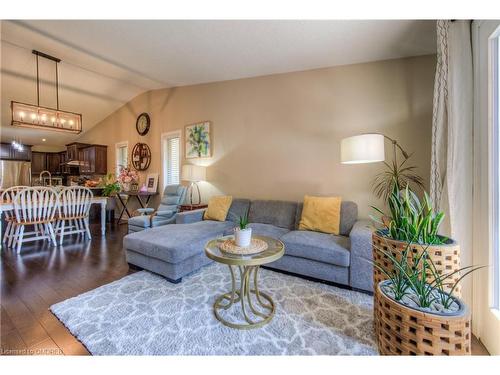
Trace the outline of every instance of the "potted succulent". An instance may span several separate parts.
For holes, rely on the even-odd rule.
[[[247,247],[250,245],[251,241],[252,229],[248,227],[248,211],[244,216],[240,216],[239,221],[239,227],[236,227],[234,231],[236,245],[240,247]]]
[[[422,201],[407,187],[402,190],[394,183],[393,191],[388,200],[389,213],[387,215],[378,208],[372,207],[383,216],[379,219],[374,218],[383,228],[376,231],[372,234],[373,258],[378,267],[374,267],[374,287],[387,276],[379,269],[382,268],[391,273],[393,265],[386,253],[390,254],[397,259],[401,259],[404,250],[409,246],[410,250],[407,255],[420,254],[425,247],[427,255],[436,267],[438,273],[443,274],[451,272],[455,272],[452,277],[448,278],[444,286],[445,290],[450,291],[452,285],[460,278],[460,273],[456,272],[460,267],[460,249],[458,243],[452,239],[439,235],[438,231],[444,217],[444,213],[435,211],[429,196],[425,191]],[[456,295],[460,297],[460,285],[453,290]]]
[[[460,280],[480,267],[466,267],[445,274],[441,274],[427,252],[427,248],[423,247],[419,253],[413,252],[411,243],[407,242],[401,257],[396,258],[391,251],[379,246],[378,250],[386,256],[392,266],[390,271],[374,262],[374,267],[384,274],[386,280],[379,282],[375,287],[375,294],[374,319],[379,351],[382,355],[470,355],[471,343],[471,336],[470,313],[465,303],[453,294]],[[464,274],[456,281],[451,282],[451,291],[447,291],[445,287],[454,276],[460,272]]]

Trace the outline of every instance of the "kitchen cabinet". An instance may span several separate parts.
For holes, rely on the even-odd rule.
[[[83,165],[80,168],[81,173],[103,175],[107,173],[107,146],[103,145],[92,145],[81,149]]]
[[[60,161],[61,163],[65,163],[67,160],[67,151],[61,151],[63,152],[59,152]]]
[[[80,166],[80,172],[84,174],[88,174],[93,173],[92,170],[92,152],[91,148],[86,148],[81,150],[81,154],[80,159],[83,163]]]
[[[82,148],[90,146],[89,144],[75,142],[66,145],[67,149],[66,156],[67,161],[81,161],[82,159],[82,154],[81,150]]]
[[[67,162],[67,151],[63,151],[58,153],[59,154],[60,164],[60,169],[59,169],[61,174],[64,173],[68,173],[68,168],[65,163]]]
[[[67,161],[71,161],[78,160],[78,149],[77,144],[69,144],[71,145],[67,145]]]
[[[32,174],[38,174],[43,171],[46,170],[50,172],[53,175],[62,173],[61,166],[61,153],[47,152],[38,152],[34,151],[32,154],[32,161],[31,159],[32,167]]]
[[[47,168],[47,160],[46,153],[42,152],[37,152],[33,151],[32,154],[31,164],[31,168],[32,174],[38,174],[43,171],[48,169]]]
[[[23,151],[19,151],[13,148],[10,143],[0,143],[0,160],[5,160],[30,161],[32,156],[31,146],[24,144]]]
[[[7,143],[1,143],[0,146],[0,159],[3,160],[10,160],[11,158],[10,151],[11,153],[11,145]]]
[[[47,160],[46,162],[47,166],[47,170],[52,174],[57,174],[61,173],[60,166],[61,161],[60,160],[60,154],[58,153],[47,153],[46,156]]]

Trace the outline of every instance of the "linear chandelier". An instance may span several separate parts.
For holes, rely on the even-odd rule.
[[[58,63],[62,60],[33,49],[32,53],[36,55],[36,77],[37,105],[30,104],[13,101],[11,103],[12,119],[11,126],[34,128],[57,131],[74,133],[79,134],[82,130],[82,115],[74,112],[64,111],[59,109],[59,90]],[[52,108],[40,106],[40,95],[39,66],[38,61],[40,56],[55,62],[56,108]]]

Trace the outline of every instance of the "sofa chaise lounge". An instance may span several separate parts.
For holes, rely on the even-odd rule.
[[[177,213],[175,224],[158,227],[130,234],[124,237],[123,243],[128,263],[162,275],[172,282],[180,282],[182,277],[212,262],[204,255],[204,247],[207,241],[215,237],[231,234],[240,217],[248,211],[250,226],[254,234],[270,236],[281,240],[285,245],[285,255],[280,259],[266,266],[268,267],[295,274],[348,286],[358,290],[373,291],[371,258],[372,254],[371,239],[372,230],[368,221],[359,221],[356,202],[344,201],[341,205],[340,231],[339,236],[317,232],[298,230],[302,209],[302,203],[282,201],[234,199],[224,222],[203,220],[204,210],[199,210]]]

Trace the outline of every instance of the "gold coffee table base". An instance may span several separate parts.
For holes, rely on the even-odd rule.
[[[213,306],[215,316],[220,322],[229,327],[239,329],[252,329],[261,327],[270,322],[274,315],[275,311],[275,305],[271,297],[267,294],[259,291],[258,286],[258,272],[259,266],[238,266],[240,274],[240,288],[236,290],[236,281],[234,272],[232,266],[228,265],[230,270],[232,287],[231,291],[220,296],[216,300]],[[229,322],[220,315],[219,310],[227,310],[237,303],[240,303],[243,317],[246,322],[245,324]],[[247,315],[250,310],[257,319],[256,321]],[[258,305],[254,306],[252,295],[253,294]],[[251,286],[252,272],[253,274],[253,289]]]

